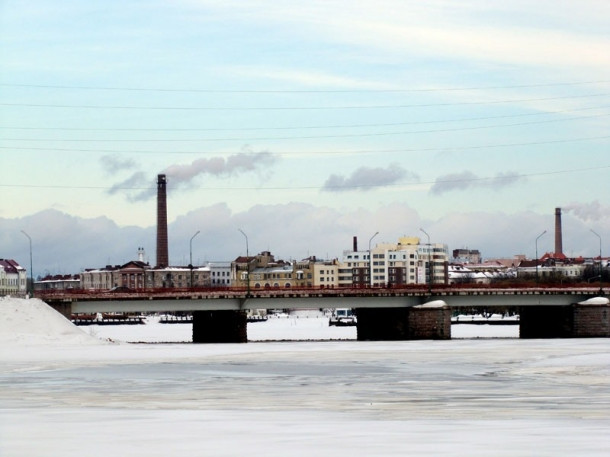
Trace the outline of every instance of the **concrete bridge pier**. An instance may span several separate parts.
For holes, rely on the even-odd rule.
[[[51,302],[53,303],[48,303],[48,305],[61,314],[67,319],[70,320],[72,315],[72,303],[70,302]]]
[[[193,343],[247,343],[247,317],[245,311],[223,310],[215,311],[197,311],[193,312]]]
[[[451,339],[451,308],[445,303],[440,300],[422,305],[405,308],[360,308],[356,309],[357,320],[357,340],[362,341],[388,341],[434,339]]]
[[[520,338],[575,338],[598,337],[610,337],[610,301],[604,297],[596,297],[579,303],[566,306],[534,306],[522,307],[520,313]]]

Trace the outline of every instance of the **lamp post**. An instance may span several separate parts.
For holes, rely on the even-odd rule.
[[[600,294],[604,293],[603,292],[602,287],[602,241],[601,236],[592,229],[590,229],[591,232],[596,235],[599,239],[599,268],[600,288]]]
[[[242,229],[238,229],[239,232],[245,237],[246,245],[247,270],[247,294],[249,297],[250,293],[250,274],[249,276],[250,270],[249,247],[248,242],[248,238],[246,234]]]
[[[28,238],[29,242],[30,267],[30,285],[29,292],[31,297],[34,297],[34,286],[33,277],[32,256],[32,240],[30,236],[23,230],[21,230],[21,234],[22,233]]]
[[[428,265],[428,276],[427,280],[429,292],[431,293],[432,285],[432,266],[431,262],[430,245],[430,237],[428,233],[422,228],[420,228],[420,231],[424,233],[427,237],[428,243],[427,243]]]
[[[538,239],[548,232],[545,230],[536,238],[535,242],[535,246],[536,266],[536,283],[537,285],[539,281],[538,268],[538,264],[539,260],[538,255]]]
[[[379,232],[375,232],[371,238],[370,237],[368,246],[369,268],[369,286],[372,287],[373,285],[373,273],[372,269],[371,250],[371,243],[374,238],[379,234]]]
[[[190,271],[190,286],[192,289],[193,285],[193,269],[192,250],[192,245],[193,239],[200,233],[199,229],[190,239],[189,245],[190,259],[190,265],[189,263]]]

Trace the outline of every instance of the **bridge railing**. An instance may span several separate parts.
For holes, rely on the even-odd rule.
[[[301,287],[279,288],[210,287],[180,288],[151,288],[129,289],[124,288],[102,289],[58,289],[37,291],[36,296],[44,300],[76,300],[149,299],[175,297],[180,298],[235,298],[264,297],[331,296],[359,296],[382,295],[394,296],[405,295],[428,295],[439,296],[457,294],[510,294],[521,293],[544,294],[559,294],[578,293],[593,294],[601,292],[599,287],[592,287],[588,284],[542,284],[534,285],[526,283],[516,283],[508,285],[479,284],[427,285],[422,284],[414,285],[385,285],[346,287]]]

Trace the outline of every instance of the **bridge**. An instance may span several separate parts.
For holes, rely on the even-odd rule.
[[[608,299],[604,297],[604,290],[597,287],[515,287],[511,288],[442,286],[426,287],[403,287],[264,289],[143,289],[131,291],[92,291],[78,290],[42,291],[36,295],[67,316],[74,314],[104,312],[146,313],[155,312],[193,312],[193,342],[247,342],[246,312],[250,310],[271,309],[354,308],[358,317],[358,340],[451,339],[451,316],[453,307],[516,307],[520,313],[520,337],[525,338],[579,337],[610,337],[609,317],[610,307]]]

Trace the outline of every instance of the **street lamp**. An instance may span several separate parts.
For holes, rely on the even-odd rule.
[[[590,229],[591,232],[596,235],[599,239],[599,267],[600,287],[600,295],[602,292],[602,241],[601,236],[592,229]]]
[[[32,256],[32,240],[30,236],[23,230],[21,230],[21,234],[22,233],[28,238],[29,242],[30,265],[30,286],[29,290],[31,298],[32,297],[34,297],[34,286],[33,277]]]
[[[538,261],[539,263],[538,254],[538,239],[548,232],[545,230],[536,238],[535,242],[535,246],[536,264],[536,283],[537,285],[539,280],[538,271]]]
[[[250,274],[249,276],[250,270],[249,247],[248,242],[248,238],[246,234],[242,229],[238,229],[239,232],[245,237],[246,245],[247,270],[247,294],[249,297],[250,293]]]
[[[190,239],[189,245],[190,257],[190,262],[189,266],[190,268],[190,286],[192,289],[193,285],[193,269],[192,250],[192,242],[195,237],[200,233],[199,229]]]
[[[431,292],[432,286],[432,278],[433,278],[432,274],[433,274],[431,261],[430,246],[430,237],[428,233],[422,228],[420,228],[420,231],[424,233],[427,237],[428,243],[427,243],[428,265],[428,276],[427,280],[429,291],[430,292]]]
[[[375,233],[369,240],[368,248],[369,266],[369,286],[371,286],[372,288],[373,282],[372,266],[371,253],[371,243],[374,237],[375,238],[379,233],[380,232],[375,232]]]

